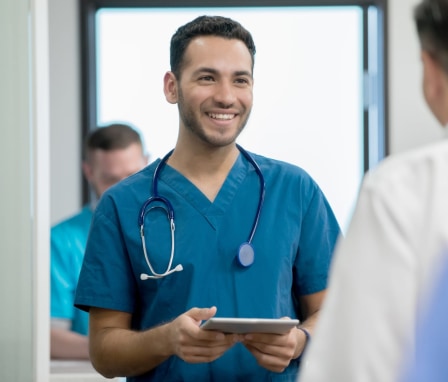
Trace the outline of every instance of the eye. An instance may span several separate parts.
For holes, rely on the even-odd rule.
[[[214,81],[214,78],[210,75],[206,75],[199,77],[199,79],[198,80],[203,82],[207,82]]]
[[[235,79],[235,83],[239,85],[250,85],[251,81],[248,78],[242,77]]]

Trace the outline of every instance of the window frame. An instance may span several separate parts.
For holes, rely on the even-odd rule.
[[[83,142],[88,132],[96,128],[97,124],[97,86],[96,63],[96,12],[102,8],[172,8],[207,7],[211,8],[224,7],[258,7],[269,6],[282,7],[301,6],[305,7],[338,6],[358,6],[362,9],[363,19],[363,54],[362,63],[364,75],[364,81],[363,85],[365,102],[363,110],[363,168],[365,173],[380,160],[389,155],[388,102],[387,80],[388,76],[387,59],[387,0],[239,0],[214,0],[212,4],[211,0],[81,0],[80,11],[81,34],[80,39],[81,75],[81,137]],[[377,15],[375,28],[378,32],[376,46],[372,47],[369,31],[369,7],[376,7]],[[82,191],[83,204],[90,200],[90,192],[87,182],[83,178]],[[377,109],[377,129],[370,125],[371,109],[372,101]],[[376,62],[372,62],[369,57],[371,49],[375,49]],[[371,66],[375,66],[377,70],[375,77],[369,75]],[[372,141],[376,141],[376,146],[372,148]]]

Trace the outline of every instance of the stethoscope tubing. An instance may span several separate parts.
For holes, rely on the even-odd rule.
[[[257,228],[263,204],[264,204],[265,192],[266,186],[264,177],[258,164],[247,151],[237,144],[236,146],[239,150],[244,156],[251,164],[254,168],[259,178],[260,184],[260,193],[259,198],[256,215],[254,221],[248,240],[248,244],[251,244]]]
[[[166,276],[172,273],[183,269],[181,263],[172,270],[171,267],[174,256],[174,209],[170,201],[166,198],[158,194],[158,184],[159,174],[167,162],[168,158],[172,155],[174,148],[164,156],[158,164],[154,172],[152,182],[152,196],[148,198],[142,206],[139,213],[138,221],[144,254],[146,262],[152,274],[152,275],[141,274],[141,280],[152,279],[158,279]],[[163,273],[159,274],[153,268],[151,264],[147,253],[144,234],[144,218],[150,204],[159,200],[165,207],[170,223],[172,245],[171,246],[171,252],[167,270]],[[251,164],[254,168],[258,176],[260,184],[260,191],[256,214],[254,220],[249,237],[248,241],[241,245],[239,251],[237,258],[241,265],[246,267],[252,264],[254,256],[254,251],[252,245],[252,241],[256,231],[264,202],[266,188],[264,176],[259,166],[249,153],[236,143],[237,148],[242,154]]]

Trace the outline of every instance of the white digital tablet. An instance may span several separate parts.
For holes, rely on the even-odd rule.
[[[299,323],[299,319],[269,319],[247,318],[222,318],[214,317],[201,323],[201,328],[205,330],[213,330],[228,333],[236,333],[240,334],[247,333],[263,333],[282,334],[288,331],[293,327],[297,327]]]

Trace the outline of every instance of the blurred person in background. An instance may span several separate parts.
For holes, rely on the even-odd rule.
[[[75,215],[53,226],[51,230],[51,324],[50,333],[51,337],[50,346],[52,359],[89,359],[88,342],[88,314],[74,307],[74,296],[82,263],[93,212],[96,202],[100,198],[104,191],[121,180],[143,168],[149,162],[140,134],[129,125],[116,123],[94,129],[86,138],[83,149],[83,160],[82,167],[83,173],[96,198],[91,204],[86,205]]]

